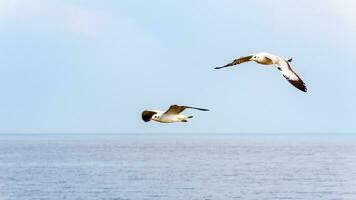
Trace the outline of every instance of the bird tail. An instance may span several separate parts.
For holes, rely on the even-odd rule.
[[[193,118],[193,116],[189,116],[186,118]]]

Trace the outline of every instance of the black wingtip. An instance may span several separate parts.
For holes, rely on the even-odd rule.
[[[232,64],[230,63],[223,66],[213,68],[215,69],[220,69],[232,66]]]
[[[299,90],[305,93],[307,92],[307,89],[305,88],[298,88]]]
[[[304,85],[304,89],[302,89],[303,92],[307,92],[308,90]]]
[[[304,92],[307,92],[307,87],[306,87],[304,82],[302,80],[300,85],[299,83],[298,86],[296,86],[298,89]]]
[[[197,110],[204,111],[211,111],[208,109],[200,108]]]
[[[303,92],[307,92],[307,87],[306,87],[304,82],[301,80],[296,81],[290,80],[288,80],[291,84],[301,91]]]
[[[305,85],[303,84],[297,84],[295,85],[293,84],[296,88],[305,93],[307,92],[307,89]]]
[[[206,111],[211,111],[209,109],[201,108],[196,107],[186,106],[186,108],[197,109],[195,110]]]

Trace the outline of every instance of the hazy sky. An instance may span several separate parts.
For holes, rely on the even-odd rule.
[[[200,132],[237,133],[256,132],[261,133],[356,132],[356,22],[356,4],[354,0],[302,0],[297,2],[278,0],[261,1],[215,0],[146,1],[142,0],[119,1],[79,0],[0,0],[0,133],[178,133]],[[225,70],[212,69],[228,62],[236,57],[262,51],[266,51],[286,58],[293,57],[292,65],[310,90],[306,93],[301,92],[288,83],[276,69],[262,67],[252,62]],[[179,104],[210,108],[210,113],[188,110],[184,113],[196,116],[187,124],[172,124],[144,123],[140,117],[142,110],[149,108],[165,110],[170,104]]]

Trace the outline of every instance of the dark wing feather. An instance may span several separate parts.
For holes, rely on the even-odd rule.
[[[171,105],[168,110],[163,114],[165,114],[169,115],[170,114],[178,114],[184,111],[186,108],[185,106]]]
[[[284,60],[277,63],[276,62],[277,68],[288,81],[294,86],[298,89],[304,92],[307,92],[307,89],[304,82],[303,81],[298,75],[298,74],[294,72],[290,65],[288,61],[287,61]]]
[[[214,68],[216,69],[219,69],[232,66],[240,64],[246,62],[250,61],[250,60],[253,56],[251,55],[249,56],[241,57],[237,59],[236,59],[232,62],[223,66],[219,67]]]
[[[231,63],[234,65],[240,64],[246,62],[250,61],[250,59],[254,56],[251,55],[249,56],[241,57],[237,59],[236,59]]]
[[[285,76],[284,76],[291,84],[300,90],[304,92],[307,92],[307,89],[304,82],[300,79],[296,81],[297,80],[291,80],[289,79]]]
[[[170,108],[163,114],[179,114],[185,110],[186,108],[199,110],[202,111],[210,111],[207,109],[194,107],[186,106],[171,105]]]
[[[199,108],[195,107],[185,106],[187,108],[194,109],[202,111],[209,111],[209,109]]]

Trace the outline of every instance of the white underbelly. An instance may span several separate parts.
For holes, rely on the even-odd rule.
[[[173,115],[171,116],[164,116],[157,120],[158,121],[164,123],[169,123],[180,122],[187,117],[183,116],[184,115]]]

